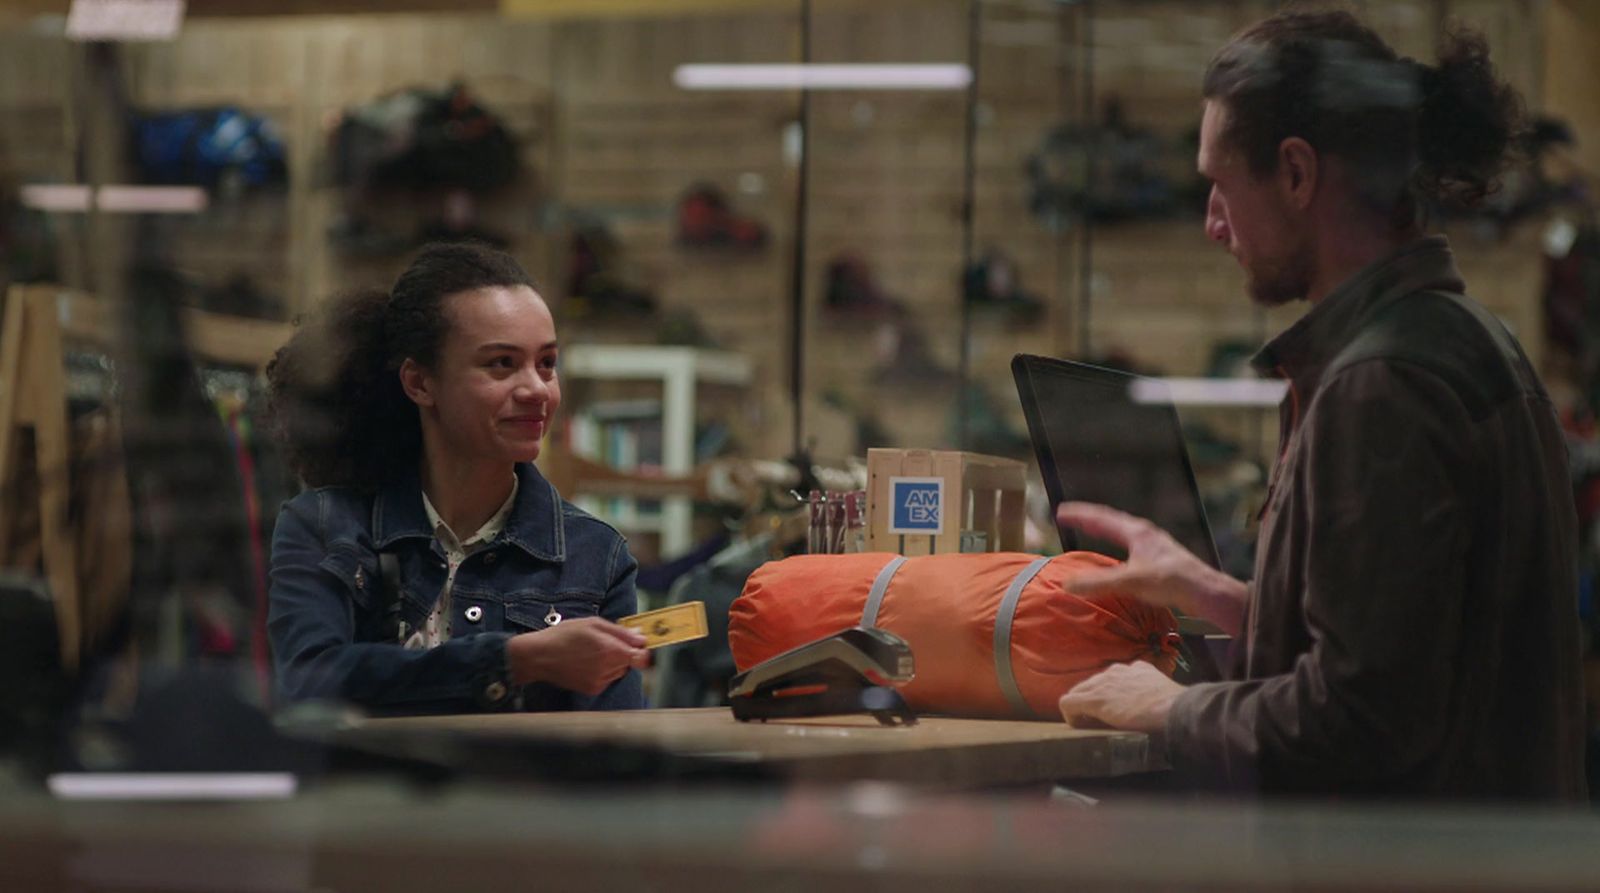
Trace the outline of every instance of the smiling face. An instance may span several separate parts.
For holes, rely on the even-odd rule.
[[[1255,302],[1265,306],[1277,306],[1306,296],[1311,284],[1310,254],[1303,230],[1283,196],[1279,174],[1256,175],[1249,168],[1245,158],[1226,138],[1228,109],[1217,101],[1205,102],[1197,169],[1211,184],[1205,223],[1207,236],[1223,245],[1246,272],[1248,291]]]
[[[512,463],[535,460],[561,398],[557,369],[558,349],[553,318],[543,299],[527,285],[486,287],[447,296],[444,310],[451,326],[433,369],[425,369],[408,359],[400,372],[408,393],[421,409],[424,427],[433,429],[431,442],[440,444],[457,463]]]

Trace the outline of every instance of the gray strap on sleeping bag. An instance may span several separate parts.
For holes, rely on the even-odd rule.
[[[1008,588],[999,607],[994,630],[994,657],[996,674],[1000,687],[1015,711],[1021,714],[1030,716],[1034,713],[1021,694],[1014,677],[1011,658],[1011,638],[1012,626],[1021,595],[1026,586],[1052,560],[1046,556],[1033,561],[1019,573]]]
[[[864,608],[861,625],[869,628],[874,627],[887,589],[897,571],[906,561],[905,556],[896,556],[881,570],[875,579]]]

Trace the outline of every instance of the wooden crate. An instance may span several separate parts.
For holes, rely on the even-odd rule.
[[[984,551],[1022,551],[1025,520],[1024,498],[1026,485],[1025,464],[1019,461],[967,452],[906,449],[869,449],[868,458],[867,548],[871,551],[896,552],[910,556],[961,552],[963,531],[981,532],[985,536]],[[943,492],[936,508],[940,523],[938,533],[904,533],[896,530],[892,486],[897,478],[941,482]],[[928,503],[917,500],[922,516],[908,519],[915,524],[928,523]],[[902,497],[917,499],[915,480],[902,489]]]

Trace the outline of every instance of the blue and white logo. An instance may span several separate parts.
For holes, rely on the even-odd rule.
[[[915,534],[938,535],[943,529],[944,479],[936,477],[890,477],[890,503],[892,510],[889,532],[895,534]]]

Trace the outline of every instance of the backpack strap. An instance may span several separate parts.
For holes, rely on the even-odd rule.
[[[409,636],[409,631],[401,616],[401,591],[400,574],[398,557],[393,553],[379,551],[377,555],[379,567],[388,601],[386,608],[384,635],[388,641],[403,644]]]
[[[1028,564],[1014,579],[1003,596],[996,619],[994,634],[994,656],[996,676],[1002,691],[1016,712],[1023,715],[1034,716],[1034,712],[1023,697],[1014,677],[1011,656],[1011,636],[1013,623],[1022,591],[1052,559],[1048,557],[1040,557]]]

